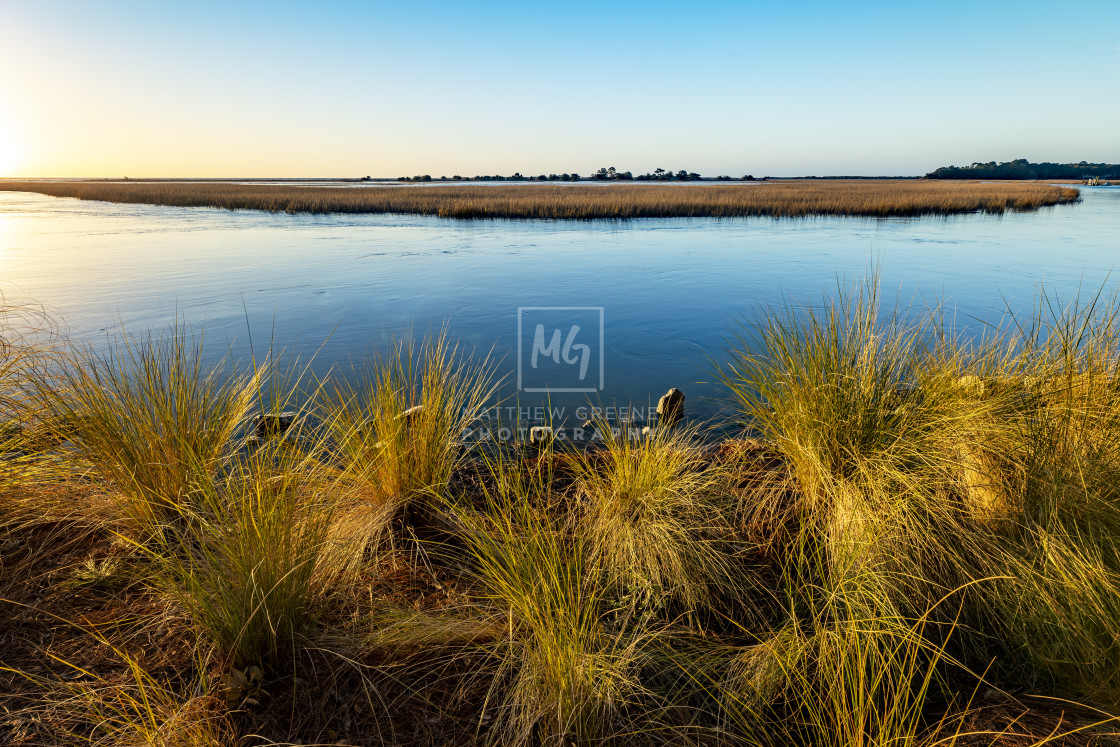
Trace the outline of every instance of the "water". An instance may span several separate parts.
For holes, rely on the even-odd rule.
[[[0,289],[10,298],[31,298],[60,315],[73,335],[102,347],[121,327],[134,332],[166,326],[177,315],[241,358],[274,342],[286,350],[314,356],[314,370],[343,369],[408,331],[447,328],[465,347],[496,353],[512,393],[518,375],[518,307],[590,307],[590,311],[522,312],[522,386],[548,384],[553,393],[521,393],[521,406],[552,404],[572,419],[581,403],[635,404],[637,416],[672,385],[686,391],[690,415],[712,416],[721,408],[722,394],[712,380],[709,357],[720,359],[735,323],[757,320],[759,308],[788,300],[812,305],[836,290],[838,278],[860,278],[877,261],[885,295],[944,303],[963,327],[998,320],[1007,308],[1030,309],[1042,287],[1067,297],[1111,285],[1120,245],[1120,188],[1082,188],[1083,203],[1026,214],[910,219],[647,219],[624,222],[456,221],[423,216],[312,216],[102,203],[0,191]],[[533,370],[529,358],[537,322],[546,324],[545,344],[558,327],[565,339],[573,323],[581,327],[558,365],[542,354]],[[590,359],[584,380],[577,379],[584,344]],[[568,388],[595,388],[594,392],[556,392]],[[602,308],[602,340],[596,326]]]

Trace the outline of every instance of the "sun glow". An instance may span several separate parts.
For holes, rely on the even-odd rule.
[[[20,168],[25,164],[26,156],[26,150],[21,140],[15,133],[9,124],[0,117],[0,177],[13,176],[16,169]]]

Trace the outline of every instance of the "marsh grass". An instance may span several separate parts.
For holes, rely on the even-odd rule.
[[[654,217],[735,217],[750,216],[801,217],[819,215],[888,217],[1030,210],[1079,200],[1078,189],[1040,184],[1010,183],[947,182],[924,180],[854,180],[802,181],[793,180],[744,185],[685,184],[575,185],[491,185],[423,187],[411,186],[341,188],[212,182],[0,181],[0,190],[35,192],[48,195],[115,202],[302,213],[411,213],[463,219],[510,218],[537,219],[608,219]]]
[[[610,596],[594,567],[589,564],[588,538],[579,532],[567,532],[564,521],[556,516],[550,466],[525,473],[509,462],[509,457],[499,453],[487,463],[495,484],[486,491],[483,510],[454,509],[463,530],[464,553],[484,599],[508,616],[508,636],[499,650],[501,662],[492,691],[498,722],[490,738],[501,744],[589,744],[621,732],[625,714],[642,690],[635,674],[641,650],[642,632],[627,626],[608,627],[605,622]]]
[[[1115,624],[1120,607],[1120,506],[1117,488],[1120,478],[1120,410],[1116,387],[1116,367],[1120,357],[1120,300],[1099,293],[1086,301],[1075,300],[1065,305],[1044,301],[1037,313],[1017,330],[1022,337],[1027,378],[1023,416],[1016,422],[1022,442],[1020,514],[1016,542],[1005,545],[1002,559],[1018,579],[1012,593],[996,598],[1012,628],[1021,661],[1034,676],[1043,673],[1065,693],[1089,693],[1102,702],[1116,704],[1117,672],[1105,662],[1120,655],[1120,631]]]
[[[318,412],[336,448],[340,468],[354,496],[369,506],[376,523],[404,513],[407,525],[423,524],[431,519],[427,507],[433,496],[442,500],[453,471],[465,456],[462,440],[464,430],[496,390],[494,368],[488,356],[478,362],[463,360],[444,332],[418,342],[411,337],[393,344],[388,354],[374,359],[351,379],[325,385]]]
[[[603,438],[601,450],[577,453],[572,463],[584,505],[573,518],[587,538],[588,563],[613,590],[639,607],[662,607],[674,601],[690,613],[733,590],[735,583],[725,511],[726,499],[724,478],[703,458],[696,428],[656,429],[649,438],[634,439],[625,429],[613,428],[605,421],[594,424]]]
[[[44,459],[32,436],[32,427],[44,418],[41,403],[35,395],[35,382],[41,379],[60,354],[61,334],[44,309],[30,304],[9,301],[0,292],[0,489],[51,472],[50,459]]]
[[[973,598],[970,587],[982,587],[991,579],[978,579],[946,592],[923,610],[901,605],[894,593],[908,585],[908,577],[883,560],[846,567],[838,576],[829,543],[819,540],[810,552],[799,553],[792,562],[813,565],[812,570],[784,567],[783,614],[770,629],[743,630],[754,641],[730,652],[717,689],[729,731],[759,744],[840,745],[913,745],[954,744],[972,711],[971,703],[978,688],[989,687],[985,671],[973,669],[955,657],[959,637],[968,632],[961,618]],[[817,586],[805,584],[810,574],[821,580]],[[995,740],[999,733],[973,735]]]
[[[137,657],[112,642],[93,626],[76,626],[89,643],[105,650],[120,672],[112,676],[101,676],[65,659],[52,655],[52,660],[63,669],[63,677],[52,677],[13,672],[29,681],[41,696],[39,711],[60,710],[65,714],[64,723],[55,735],[68,744],[84,744],[111,747],[142,745],[146,747],[217,747],[230,744],[228,715],[222,712],[219,697],[206,691],[210,690],[203,666],[195,680],[177,688],[162,681],[146,669]],[[0,671],[7,669],[0,663]]]
[[[1007,454],[1014,437],[1005,427],[1010,406],[1001,396],[979,401],[960,383],[963,369],[986,370],[1007,362],[1000,345],[982,342],[965,351],[942,333],[936,314],[912,322],[901,308],[882,314],[874,280],[804,313],[792,307],[769,313],[756,337],[744,329],[722,378],[752,421],[788,463],[801,501],[797,557],[789,571],[824,574],[804,581],[832,586],[872,568],[896,601],[919,613],[946,590],[968,582],[971,558],[985,549],[972,528],[991,509],[987,502],[978,506],[977,487],[995,485],[1000,476],[981,467]],[[968,465],[962,463],[962,448],[976,456]],[[825,569],[814,561],[826,558]]]
[[[50,415],[46,425],[57,441],[67,442],[75,454],[96,474],[122,496],[122,511],[137,531],[149,532],[190,512],[189,502],[197,486],[212,483],[237,455],[249,416],[260,400],[264,368],[241,373],[224,364],[209,369],[203,361],[203,341],[176,324],[161,337],[126,338],[104,356],[87,349],[76,352],[73,363],[40,389]]]
[[[723,378],[757,426],[790,464],[803,505],[794,555],[784,569],[802,609],[818,609],[811,588],[844,600],[843,614],[830,613],[831,619],[915,620],[946,591],[966,585],[952,657],[980,672],[995,663],[1001,678],[1054,688],[1063,694],[1107,700],[1102,692],[1115,692],[1112,669],[1098,665],[1116,656],[1115,607],[1120,589],[1116,552],[1115,447],[1116,402],[1111,383],[1118,355],[1115,298],[1066,307],[1044,304],[1036,314],[967,346],[946,333],[936,313],[919,319],[880,310],[873,280],[816,310],[771,313],[759,334],[737,346]],[[935,619],[923,636],[934,646],[947,620]]]
[[[333,512],[323,493],[332,483],[309,458],[278,439],[262,446],[215,481],[194,484],[190,502],[184,502],[180,520],[159,535],[149,552],[154,566],[154,581],[188,614],[200,631],[240,666],[290,663],[302,636],[312,628],[318,604],[333,588],[315,583],[317,574],[330,578],[336,574],[322,566],[333,558],[327,544]]]
[[[954,733],[967,712],[967,704],[939,704],[944,714],[930,721],[927,712],[940,690],[939,668],[945,652],[928,644],[921,623],[881,619],[851,619],[805,630],[795,624],[776,632],[771,638],[748,647],[734,656],[727,678],[719,686],[726,729],[738,740],[756,744],[837,745],[927,745],[939,743],[945,731]]]
[[[229,743],[227,717],[222,713],[217,695],[203,694],[209,689],[205,681],[194,683],[183,692],[172,689],[148,672],[134,656],[103,641],[127,665],[127,682],[101,682],[91,685],[71,686],[72,696],[71,703],[75,710],[84,713],[93,723],[94,735],[87,740],[92,745],[143,745],[147,747],[217,747]],[[74,734],[75,742],[86,742],[84,735]],[[79,669],[82,674],[92,674]]]
[[[99,636],[129,636],[140,608],[180,622],[185,669],[214,672],[259,667],[277,680],[259,688],[274,694],[252,727],[272,742],[315,741],[364,714],[346,740],[517,744],[674,743],[850,746],[1090,742],[1120,703],[1120,549],[1120,391],[1120,300],[1102,296],[1063,306],[1051,302],[976,340],[955,335],[937,309],[883,308],[874,276],[810,307],[771,309],[759,330],[742,329],[720,374],[757,437],[701,450],[698,431],[680,426],[640,436],[599,423],[602,443],[582,453],[559,442],[467,449],[462,433],[494,390],[491,364],[466,362],[445,336],[400,344],[351,384],[326,379],[305,394],[267,361],[245,370],[201,366],[201,341],[179,332],[133,342],[107,356],[61,357],[30,379],[49,410],[29,416],[72,429],[51,445],[58,474],[28,473],[0,485],[5,509],[24,491],[62,491],[80,509],[108,503],[115,512],[4,527],[0,583],[27,596],[26,617],[0,618],[0,632],[20,651],[52,657],[58,630],[35,626],[37,588],[99,618]],[[99,725],[89,743],[204,744],[245,740],[250,716],[222,717],[217,684],[144,672],[132,650],[113,639],[109,661],[129,676],[109,681],[83,663],[89,681],[63,686],[76,714],[62,719]],[[1005,711],[986,718],[976,695],[1007,690],[1051,698],[1031,725]],[[288,432],[248,442],[254,414],[273,411],[306,402]],[[65,537],[68,549],[102,545],[56,570],[48,543]],[[1097,714],[1067,721],[1070,701],[1094,705]]]
[[[332,518],[334,472],[318,458],[321,436],[300,416],[285,433],[247,440],[256,430],[253,412],[278,412],[293,402],[295,383],[269,359],[247,371],[238,371],[224,359],[211,368],[204,364],[204,340],[175,325],[161,337],[125,338],[103,356],[84,349],[53,380],[41,382],[40,393],[51,413],[51,422],[76,462],[74,468],[94,473],[117,499],[119,517],[110,517],[110,529],[149,562],[148,580],[192,619],[200,635],[241,665],[274,662],[291,652],[301,634],[308,628],[322,588],[310,583],[316,575],[331,576],[327,537]]]

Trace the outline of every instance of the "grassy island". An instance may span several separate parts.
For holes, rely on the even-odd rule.
[[[470,185],[408,186],[327,186],[208,181],[132,180],[124,181],[0,181],[1,191],[28,191],[53,196],[126,203],[256,210],[295,213],[406,213],[465,219],[507,218],[526,219],[616,219],[649,217],[838,216],[888,217],[1024,211],[1078,201],[1078,189],[1038,184],[943,182],[924,180],[799,180],[738,184],[714,183],[645,183]]]
[[[601,439],[590,448],[462,442],[464,429],[493,392],[491,362],[464,360],[445,338],[404,344],[345,380],[307,381],[261,365],[203,368],[197,344],[178,331],[123,343],[108,356],[54,340],[27,309],[0,309],[0,730],[9,745],[471,744],[936,745],[1106,744],[1120,729],[1120,643],[1120,305],[1102,301],[1046,311],[977,342],[946,334],[937,316],[913,322],[879,312],[875,290],[863,287],[815,311],[775,310],[751,346],[735,344],[720,375],[749,429],[713,446],[688,421],[637,435],[600,421]]]

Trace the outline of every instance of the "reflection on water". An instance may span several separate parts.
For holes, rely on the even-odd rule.
[[[603,307],[603,392],[552,395],[552,404],[572,407],[589,399],[649,404],[673,385],[685,390],[692,414],[716,412],[708,355],[719,358],[732,323],[756,318],[759,307],[787,300],[813,304],[835,289],[838,277],[859,278],[877,257],[885,296],[946,303],[960,325],[999,320],[1005,308],[1030,308],[1042,286],[1066,296],[1107,283],[1120,249],[1120,188],[1084,188],[1082,203],[1035,213],[912,220],[819,219],[647,219],[625,222],[450,221],[427,216],[314,216],[98,203],[20,193],[0,193],[0,290],[11,296],[28,296],[61,314],[74,334],[100,344],[121,325],[133,331],[163,326],[178,314],[239,355],[248,355],[250,334],[258,351],[272,340],[289,351],[316,352],[315,369],[321,372],[376,350],[404,330],[427,331],[445,324],[464,345],[503,357],[502,370],[516,381],[518,307]],[[551,349],[538,360],[558,366],[598,341],[585,324],[556,364]],[[531,353],[532,338],[525,339],[522,353]]]

